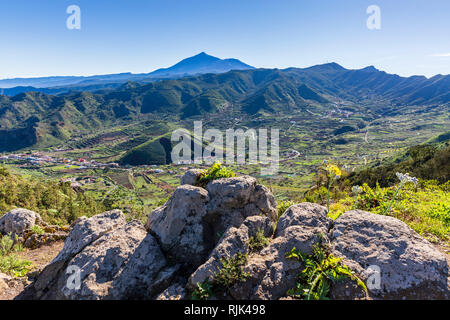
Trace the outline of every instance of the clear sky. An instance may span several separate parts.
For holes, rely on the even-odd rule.
[[[0,78],[48,76],[53,75],[85,75],[127,72],[141,73],[172,65],[182,59],[203,51],[221,58],[236,58],[254,66],[271,68],[304,67],[329,62],[336,62],[347,68],[353,69],[373,65],[381,70],[406,76],[417,74],[432,76],[436,74],[450,74],[450,0],[227,0],[38,0],[0,0],[0,33],[2,44],[0,52]],[[66,26],[67,15],[66,10],[69,5],[78,5],[81,9],[81,30],[69,30]],[[381,10],[381,30],[369,30],[366,25],[368,5],[378,5]]]

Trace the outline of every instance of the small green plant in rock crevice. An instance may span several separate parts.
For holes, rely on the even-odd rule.
[[[201,187],[205,187],[209,182],[217,179],[235,177],[236,175],[235,173],[225,167],[219,162],[215,162],[210,168],[202,172],[196,184],[197,186]]]
[[[260,250],[268,245],[270,240],[269,239],[269,238],[264,236],[264,230],[260,229],[258,229],[255,236],[250,237],[249,240],[249,247],[250,251],[254,252]]]
[[[31,262],[27,260],[19,258],[15,253],[23,251],[23,248],[21,244],[17,242],[17,236],[14,238],[11,234],[3,236],[0,240],[0,272],[11,274],[15,277],[20,277],[25,276],[28,271],[30,270]]]
[[[295,298],[299,298],[307,300],[327,300],[332,283],[344,280],[348,278],[357,282],[358,286],[362,288],[367,296],[367,289],[365,285],[348,267],[343,264],[341,259],[327,253],[325,248],[319,244],[313,246],[313,252],[310,256],[301,252],[294,247],[291,251],[286,254],[287,258],[295,259],[303,263],[304,268],[299,275],[296,287],[288,290],[287,295]]]
[[[327,193],[327,210],[329,213],[330,205],[330,192],[332,185],[334,181],[339,179],[342,175],[342,173],[338,166],[331,164],[327,164],[329,165],[326,165],[325,169],[327,173],[328,180]]]
[[[213,297],[214,297],[213,286],[213,284],[208,280],[210,279],[206,279],[206,280],[200,283],[197,283],[196,287],[192,294],[192,299],[195,300],[207,300]]]
[[[235,284],[239,282],[245,282],[250,277],[250,273],[243,272],[243,268],[247,262],[247,254],[245,253],[239,252],[232,257],[226,259],[224,258],[220,259],[221,267],[214,275],[212,280],[207,279],[201,283],[197,283],[196,287],[192,294],[192,299],[197,300],[207,300],[216,295],[217,292],[226,292]]]
[[[34,225],[31,229],[31,230],[33,234],[41,235],[45,233],[44,229],[40,226],[38,225]]]
[[[277,220],[285,213],[287,209],[293,205],[294,205],[294,202],[292,201],[281,201],[283,202],[279,203],[277,210],[278,210]]]
[[[247,254],[239,252],[232,257],[227,259],[220,259],[222,266],[215,274],[214,279],[216,284],[227,289],[231,288],[231,286],[238,282],[245,282],[248,277],[250,277],[250,274],[243,271],[243,267],[247,264]]]

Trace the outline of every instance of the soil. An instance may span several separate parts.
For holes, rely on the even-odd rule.
[[[25,248],[24,251],[18,254],[21,258],[28,260],[32,262],[32,269],[30,275],[37,272],[41,270],[54,259],[57,255],[62,249],[64,245],[64,241],[60,241],[54,242],[36,249],[29,249]],[[28,276],[20,278],[14,278],[7,283],[9,288],[0,293],[0,300],[12,300],[28,286],[31,282]]]

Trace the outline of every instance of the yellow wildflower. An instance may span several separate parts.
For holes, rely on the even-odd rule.
[[[326,169],[329,174],[333,174],[338,177],[342,176],[342,173],[338,166],[332,165],[328,165],[326,168]]]

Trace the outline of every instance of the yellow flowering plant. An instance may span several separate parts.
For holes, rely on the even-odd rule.
[[[339,179],[342,175],[342,172],[338,166],[331,164],[327,164],[325,168],[326,171],[328,176],[327,203],[327,209],[329,212],[330,198],[330,190],[332,185],[334,181],[335,180]],[[328,162],[324,162],[325,164]]]

